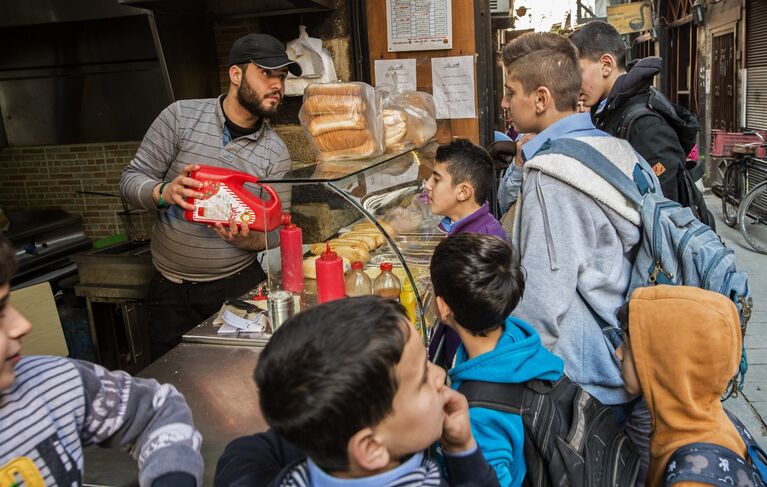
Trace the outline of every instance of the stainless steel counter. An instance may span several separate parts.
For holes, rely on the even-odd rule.
[[[234,438],[266,430],[267,426],[260,413],[256,386],[253,375],[261,348],[256,346],[242,346],[182,343],[142,371],[138,376],[154,378],[160,382],[174,385],[185,397],[192,411],[195,424],[203,436],[202,453],[205,463],[204,486],[212,485],[216,463],[225,446]],[[136,463],[128,454],[112,449],[90,447],[85,450],[85,485],[102,486],[137,486],[138,471]]]

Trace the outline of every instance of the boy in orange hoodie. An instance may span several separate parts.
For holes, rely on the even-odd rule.
[[[721,403],[720,398],[727,388],[729,380],[736,374],[740,360],[742,335],[737,311],[731,300],[720,294],[692,287],[661,285],[636,289],[628,304],[619,309],[618,316],[623,328],[624,344],[615,352],[622,363],[622,373],[627,391],[632,394],[643,394],[652,418],[649,471],[646,485],[653,487],[663,485],[667,467],[671,473],[685,465],[670,465],[671,456],[680,448],[695,443],[707,443],[727,448],[742,458],[749,458],[746,445]],[[719,463],[721,482],[729,475],[730,485],[761,485],[750,478],[754,475],[737,462]],[[673,483],[680,486],[721,485],[715,482],[685,482]],[[684,462],[706,461],[694,454],[682,456]]]

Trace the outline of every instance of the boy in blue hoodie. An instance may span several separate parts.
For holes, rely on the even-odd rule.
[[[458,334],[462,343],[456,354],[455,365],[448,373],[452,389],[458,389],[463,381],[480,381],[498,383],[523,383],[534,379],[557,381],[563,374],[564,365],[562,360],[544,348],[538,335],[529,324],[510,315],[524,292],[525,278],[515,251],[505,240],[492,236],[468,233],[451,236],[438,245],[431,260],[430,270],[440,319]],[[470,410],[471,428],[480,449],[488,462],[495,470],[501,486],[521,486],[526,474],[523,425],[520,415],[472,406]]]

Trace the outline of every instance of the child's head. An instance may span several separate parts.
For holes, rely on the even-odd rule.
[[[657,393],[664,396],[670,391],[676,391],[674,401],[695,398],[716,401],[725,391],[730,380],[736,373],[740,364],[742,338],[739,318],[735,305],[728,297],[718,293],[691,286],[656,285],[636,289],[632,294],[630,301],[617,310],[616,315],[622,331],[623,343],[615,353],[622,364],[622,374],[626,391],[631,394],[642,393],[651,407]]]
[[[425,188],[429,198],[431,209],[434,214],[452,217],[457,216],[462,217],[475,211],[490,198],[492,189],[492,181],[493,161],[487,151],[465,139],[455,139],[450,143],[439,147],[436,152],[435,163],[432,175],[426,183]]]
[[[524,274],[515,251],[506,241],[494,236],[467,233],[450,236],[437,246],[431,260],[430,271],[440,318],[451,326],[458,325],[473,334],[481,336],[502,326],[523,295],[525,280]]]
[[[29,321],[20,314],[9,302],[10,290],[10,282],[14,275],[16,268],[14,248],[5,237],[0,236],[0,390],[4,390],[12,384],[15,378],[14,367],[20,358],[21,346],[21,338],[29,332],[31,328]]]
[[[255,375],[263,415],[273,429],[305,452],[316,463],[327,472],[361,476],[396,466],[403,457],[426,448],[439,438],[442,432],[444,400],[441,393],[445,378],[443,370],[427,361],[424,345],[409,323],[401,305],[374,295],[333,301],[313,307],[291,318],[277,330],[260,356]]]
[[[591,21],[570,35],[570,39],[578,50],[579,59],[582,75],[581,99],[587,108],[598,104],[600,100],[607,97],[617,77],[625,71],[626,51],[626,45],[617,30],[611,25],[602,21]]]
[[[551,33],[528,33],[512,41],[502,49],[502,58],[506,72],[505,85],[505,95],[501,106],[509,110],[518,131],[525,133],[539,133],[564,114],[576,112],[581,83],[581,75],[579,67],[577,51],[571,42],[563,36]]]

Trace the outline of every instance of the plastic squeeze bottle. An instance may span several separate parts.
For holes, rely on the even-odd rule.
[[[322,303],[345,297],[343,264],[343,260],[332,251],[328,242],[326,249],[315,262],[316,275],[317,283],[318,303]]]
[[[363,270],[364,266],[362,262],[358,261],[354,261],[351,266],[352,270],[347,276],[345,280],[345,288],[346,296],[350,297],[357,296],[368,295],[372,294],[372,282],[369,276]]]
[[[379,296],[397,301],[399,301],[401,290],[401,284],[399,278],[392,273],[393,265],[389,262],[385,262],[380,264],[381,273],[376,278],[373,283],[373,293]]]
[[[280,240],[282,279],[283,289],[296,293],[300,293],[304,287],[303,261],[302,240],[302,232],[301,228],[289,222],[279,231]]]
[[[405,278],[402,285],[402,290],[400,294],[400,301],[406,311],[409,320],[414,326],[416,323],[416,296],[412,285],[409,279]]]

